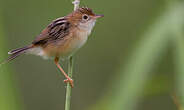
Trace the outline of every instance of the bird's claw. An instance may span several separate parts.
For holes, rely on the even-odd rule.
[[[70,78],[66,79],[63,81],[66,83],[70,83],[71,87],[73,88],[74,87],[73,80]]]

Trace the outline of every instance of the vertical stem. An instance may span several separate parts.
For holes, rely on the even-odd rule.
[[[71,89],[70,83],[67,83],[66,94],[65,108],[65,110],[70,110],[71,96],[71,91],[72,87]],[[73,68],[73,59],[72,55],[69,59],[68,66],[68,75],[71,79],[72,78]]]
[[[66,95],[65,106],[65,110],[70,110],[71,96],[71,91],[72,89],[70,84],[68,83],[67,82]],[[72,55],[69,59],[68,66],[68,75],[71,79],[72,78],[73,68],[73,57]],[[74,12],[78,7],[79,9],[80,0],[75,0],[72,2],[74,6]]]
[[[3,65],[4,62],[2,62],[6,56],[6,44],[9,42],[6,42],[7,38],[6,40],[4,28],[6,23],[5,23],[3,18],[3,14],[5,11],[3,6],[2,4],[4,3],[1,3],[0,6],[0,49],[1,47],[0,52],[0,110],[23,110],[21,104],[22,106],[21,100],[19,98],[19,91],[15,83],[16,83],[16,81],[12,79],[14,79],[14,71],[13,71],[10,69],[12,68],[7,65],[9,64]]]
[[[75,0],[72,2],[74,5],[74,11],[79,8],[80,0]]]

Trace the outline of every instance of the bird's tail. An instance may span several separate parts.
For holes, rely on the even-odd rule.
[[[10,53],[10,55],[6,60],[1,63],[0,64],[1,65],[14,59],[22,54],[26,53],[27,51],[28,50],[32,48],[34,46],[24,46],[26,47],[15,49],[13,50],[8,52],[9,55]]]

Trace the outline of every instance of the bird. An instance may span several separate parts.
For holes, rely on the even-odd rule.
[[[103,15],[95,14],[91,8],[85,7],[80,7],[80,8],[63,17],[58,18],[52,21],[37,37],[33,40],[31,44],[20,48],[9,51],[8,54],[10,55],[6,60],[5,62],[8,62],[16,58],[21,55],[26,53],[40,56],[44,58],[54,58],[55,65],[57,66],[66,79],[64,82],[67,83],[69,82],[72,87],[74,86],[72,78],[70,78],[60,65],[59,60],[60,58],[65,59],[70,57],[71,56],[80,48],[85,44],[92,30],[95,25],[97,19],[105,16]]]

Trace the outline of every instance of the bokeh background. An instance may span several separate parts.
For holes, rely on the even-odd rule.
[[[182,0],[81,0],[81,6],[87,6],[93,9],[95,13],[102,14],[106,16],[98,21],[86,45],[75,54],[74,72],[75,88],[72,89],[72,97],[71,110],[177,110],[182,109],[182,103],[184,103],[184,40],[184,1]],[[0,110],[64,110],[65,94],[65,89],[66,85],[63,82],[64,77],[59,72],[52,60],[44,60],[40,57],[29,55],[24,55],[9,63],[0,66]],[[54,19],[67,14],[73,10],[72,0],[0,0],[0,62],[8,57],[7,51],[29,44],[41,31],[45,27]],[[60,61],[65,70],[67,70],[67,61]]]

